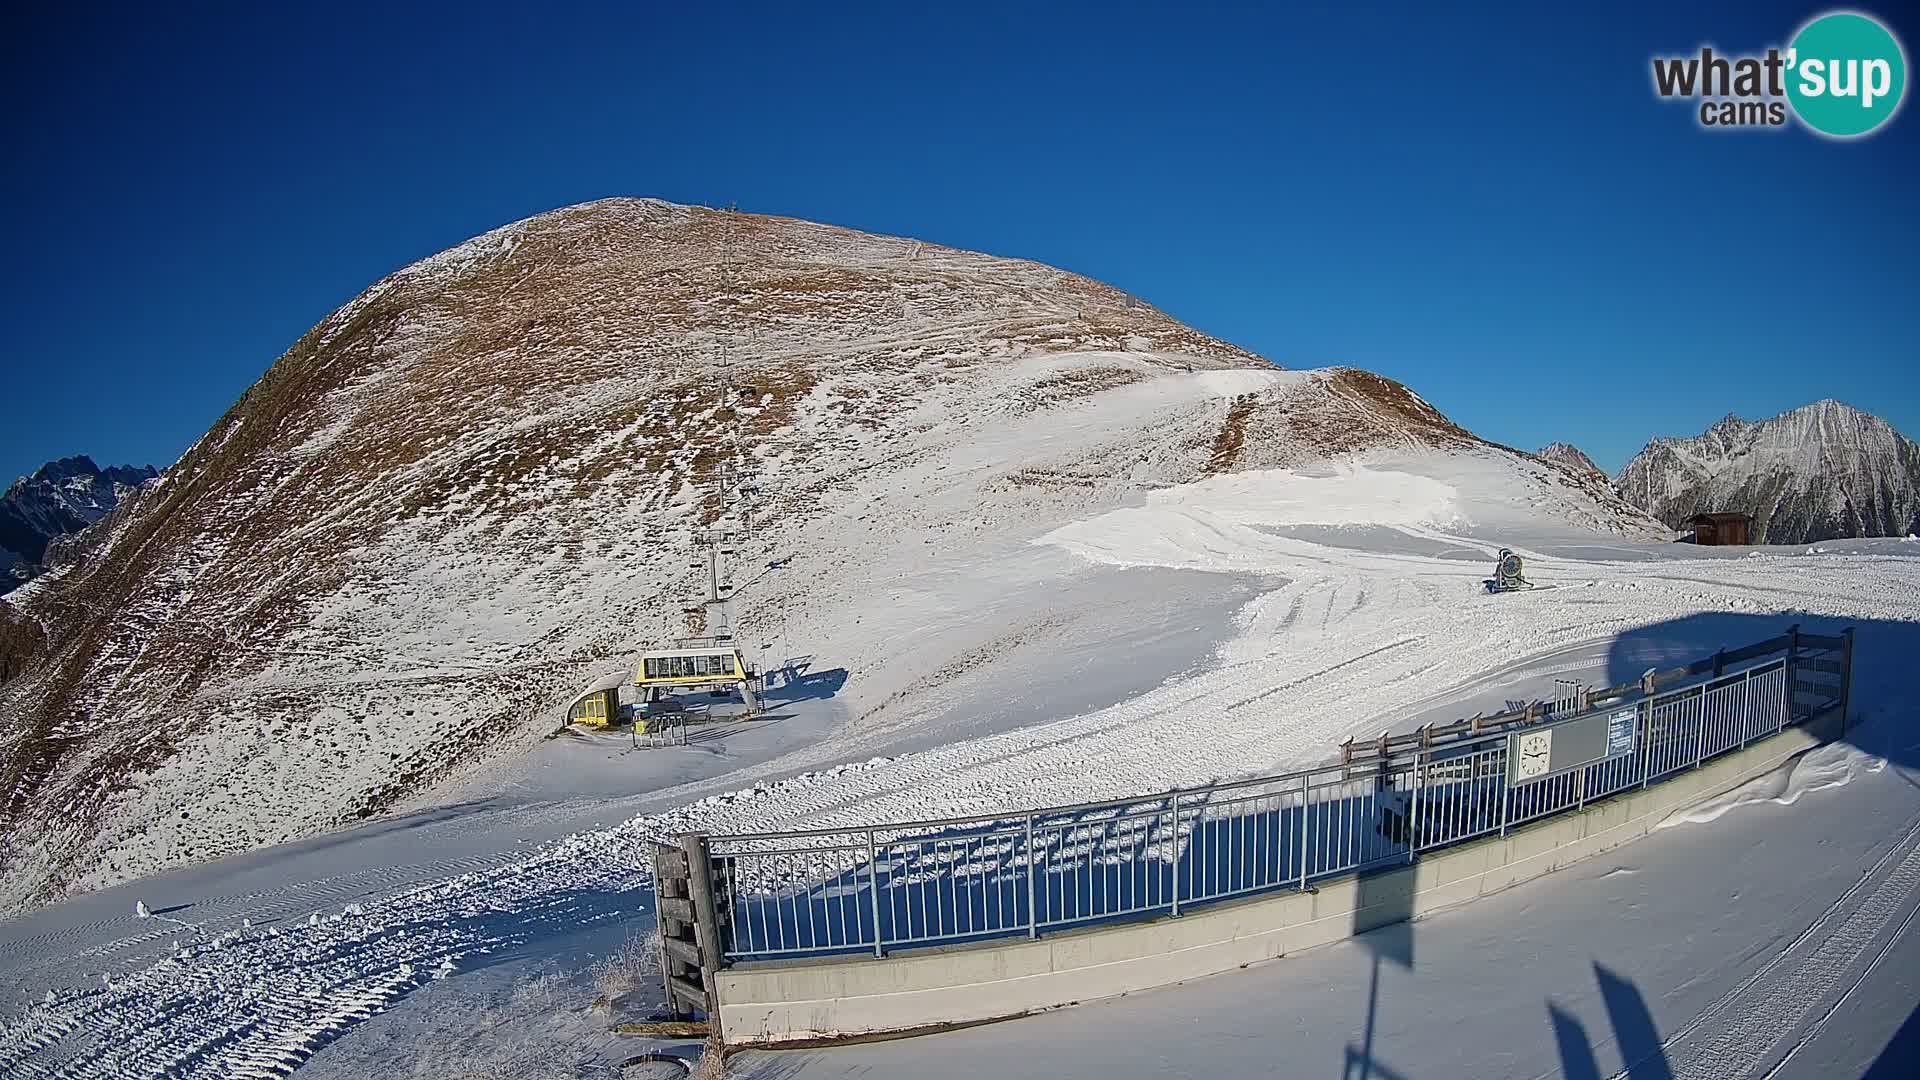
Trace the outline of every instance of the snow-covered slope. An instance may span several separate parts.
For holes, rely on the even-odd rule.
[[[596,808],[605,824],[518,848],[515,825],[534,815],[524,806],[447,808],[84,896],[0,927],[0,1074],[29,1076],[224,1077],[238,1076],[527,1075],[532,1065],[612,1051],[606,1016],[585,1011],[597,990],[583,968],[652,924],[648,843],[693,828],[722,832],[853,826],[1110,798],[1327,760],[1340,737],[1459,717],[1548,693],[1556,676],[1604,684],[1800,625],[1822,633],[1861,623],[1854,708],[1867,718],[1908,714],[1904,673],[1920,589],[1920,545],[1861,541],[1848,553],[1754,553],[1744,558],[1684,545],[1608,540],[1555,523],[1560,489],[1528,480],[1536,459],[1491,450],[1399,448],[1294,468],[1207,477],[1154,491],[1141,503],[1090,514],[1020,546],[1133,576],[1172,556],[1214,578],[1258,574],[1259,594],[1231,616],[1228,639],[1198,666],[1112,705],[985,735],[959,728],[930,750],[860,758],[804,772],[763,767]],[[938,573],[900,577],[868,614],[899,608],[948,628],[969,591],[1001,595],[1007,547],[949,567],[971,576],[942,593]],[[1530,574],[1553,589],[1488,597],[1476,588],[1499,544],[1520,546]],[[1039,651],[1091,681],[1140,662],[1125,651],[1084,672],[1073,649]],[[1725,894],[1681,923],[1689,942],[1725,919]],[[1808,880],[1792,861],[1745,858],[1787,883]],[[637,750],[616,761],[642,772],[670,753]],[[498,836],[494,858],[470,860],[472,833]],[[1055,596],[1030,594],[1027,611],[1062,611]],[[1136,620],[1159,625],[1166,616],[1141,606]],[[671,754],[705,759],[699,746]]]
[[[842,671],[841,721],[813,758],[844,761],[860,745],[930,727],[996,687],[995,662],[1095,649],[1124,615],[1057,546],[1031,543],[1055,529],[1146,502],[1156,491],[1247,470],[1310,469],[1385,451],[1405,456],[1409,469],[1471,467],[1537,522],[1637,536],[1660,531],[1651,521],[1557,466],[1478,442],[1399,384],[1355,369],[1287,373],[1101,284],[1048,267],[785,219],[735,215],[644,200],[613,200],[551,212],[489,233],[382,280],[306,334],[131,510],[104,523],[77,562],[18,591],[20,673],[0,687],[7,870],[0,901],[17,904],[317,831],[411,799],[482,758],[522,748],[553,727],[572,690],[625,665],[643,643],[687,632],[693,529],[715,523],[741,528],[737,634],[757,659],[813,656],[814,669]],[[1072,709],[1039,695],[1009,725]]]
[[[158,475],[153,467],[118,466],[102,469],[85,455],[50,461],[28,476],[19,477],[0,498],[0,594],[43,570],[51,542],[80,532],[105,517],[146,482]]]
[[[1630,461],[1614,482],[1626,499],[1679,530],[1696,514],[1736,510],[1755,516],[1755,543],[1788,544],[1849,537],[1905,536],[1920,529],[1920,448],[1881,419],[1833,400],[1822,400],[1755,424],[1730,415],[1694,439],[1655,439]]]

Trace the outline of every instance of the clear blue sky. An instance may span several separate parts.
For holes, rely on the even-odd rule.
[[[1615,469],[1651,434],[1695,434],[1727,411],[1761,417],[1828,395],[1877,412],[1920,437],[1919,114],[1911,104],[1877,137],[1845,144],[1791,130],[1712,134],[1650,91],[1649,56],[1782,45],[1818,5],[1657,5],[1570,17],[1542,4],[1450,17],[1434,5],[1307,12],[1181,4],[1162,7],[914,6],[623,4],[602,8],[335,6],[192,5],[87,13],[39,4],[12,14],[0,53],[6,151],[0,474],[80,451],[110,462],[171,462],[303,331],[384,273],[494,226],[569,202],[625,193],[781,213],[1044,261],[1101,278],[1289,367],[1354,364],[1398,377],[1482,436],[1528,448],[1563,437]],[[1914,54],[1920,20],[1882,9]]]

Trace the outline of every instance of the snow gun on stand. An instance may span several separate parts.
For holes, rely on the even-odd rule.
[[[1510,549],[1502,548],[1499,553],[1493,578],[1483,580],[1486,591],[1490,593],[1501,593],[1533,589],[1537,587],[1525,578],[1522,558]]]

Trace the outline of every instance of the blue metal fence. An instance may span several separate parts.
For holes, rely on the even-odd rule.
[[[1167,914],[1237,896],[1310,887],[1315,881],[1416,859],[1419,852],[1506,830],[1688,769],[1846,702],[1852,638],[1795,634],[1740,651],[1750,662],[1729,667],[1721,656],[1672,672],[1664,690],[1651,674],[1639,684],[1586,695],[1560,716],[1541,710],[1543,727],[1595,712],[1633,710],[1634,749],[1527,783],[1510,782],[1508,753],[1516,729],[1473,735],[1310,769],[1128,799],[985,817],[708,838],[716,916],[726,960],[865,952],[1048,932],[1058,928]]]

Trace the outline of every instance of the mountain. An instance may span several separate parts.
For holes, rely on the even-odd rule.
[[[102,469],[84,455],[51,461],[28,476],[18,478],[0,498],[0,594],[45,569],[49,542],[78,533],[105,517],[138,488],[159,474],[153,467],[118,466]]]
[[[1627,464],[1614,483],[1626,499],[1676,529],[1684,529],[1695,514],[1718,511],[1745,512],[1755,516],[1755,543],[1794,544],[1848,537],[1903,536],[1920,530],[1920,448],[1878,417],[1833,400],[1823,400],[1756,423],[1730,415],[1696,438],[1653,440]]]
[[[1126,617],[1125,596],[1061,583],[1074,564],[1038,537],[1176,486],[1249,470],[1325,467],[1335,457],[1389,452],[1468,468],[1545,520],[1644,536],[1658,526],[1560,467],[1478,441],[1399,383],[1353,368],[1294,373],[1186,326],[1120,290],[1048,266],[794,220],[619,198],[553,211],[490,232],[383,278],[305,334],[138,500],[91,531],[72,565],[17,592],[0,640],[0,705],[0,908],[323,830],[419,797],[483,759],[527,747],[552,730],[575,690],[625,666],[642,644],[706,629],[693,532],[715,526],[739,533],[736,635],[758,657],[812,656],[848,674],[826,756],[868,732],[922,725],[962,686],[997,686],[999,664],[1101,648]]]
[[[1582,475],[1597,475],[1604,478],[1606,474],[1582,451],[1577,447],[1567,443],[1555,442],[1536,451],[1536,456],[1562,465]]]

